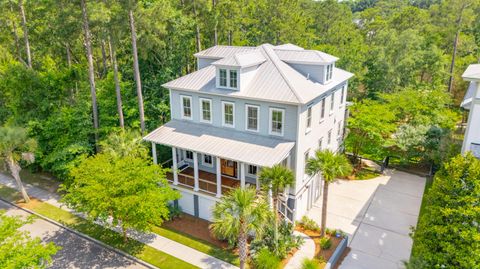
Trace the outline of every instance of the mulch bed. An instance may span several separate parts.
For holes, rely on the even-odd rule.
[[[219,240],[213,237],[210,232],[209,226],[211,223],[205,220],[183,213],[181,215],[173,220],[163,223],[162,227],[163,226],[176,231],[186,234],[190,235],[193,237],[203,240],[221,248],[227,248],[228,246],[227,242]]]
[[[332,243],[331,247],[330,248],[326,250],[322,250],[320,246],[320,242],[321,236],[320,232],[319,232],[308,230],[303,229],[301,226],[296,226],[296,230],[305,234],[314,240],[315,244],[315,257],[321,260],[328,261],[333,254],[337,247],[340,243],[342,239],[334,236],[326,235],[326,237],[329,237]],[[343,260],[344,255],[349,251],[345,251],[342,256],[342,260]],[[341,262],[339,260],[338,264]]]

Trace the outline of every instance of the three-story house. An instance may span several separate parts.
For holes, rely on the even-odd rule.
[[[172,172],[168,174],[169,183],[183,195],[176,203],[187,213],[207,220],[211,219],[211,208],[223,194],[234,188],[249,186],[261,188],[257,176],[262,168],[281,164],[293,170],[296,178],[294,186],[290,186],[280,206],[280,211],[291,220],[299,220],[321,195],[321,179],[316,176],[311,177],[305,174],[305,160],[318,149],[329,149],[336,151],[342,146],[346,113],[347,82],[354,75],[335,66],[336,57],[319,51],[307,50],[291,44],[276,46],[265,44],[255,47],[215,46],[195,54],[198,61],[198,70],[162,85],[170,91],[171,121],[148,134],[144,139],[152,143],[153,158],[156,163],[156,144],[172,147]]]

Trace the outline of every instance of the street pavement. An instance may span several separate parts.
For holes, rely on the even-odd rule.
[[[31,237],[38,237],[44,242],[53,242],[58,246],[63,247],[53,258],[53,264],[50,268],[58,269],[75,268],[83,269],[87,268],[91,269],[100,268],[120,268],[131,269],[135,268],[142,269],[146,267],[95,242],[86,239],[61,227],[37,217],[33,223],[25,225],[20,229],[30,232]],[[6,210],[6,214],[12,216],[19,216],[26,217],[31,214],[16,208],[0,200],[0,210]]]

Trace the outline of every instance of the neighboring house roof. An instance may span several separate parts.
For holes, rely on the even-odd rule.
[[[224,158],[261,166],[270,167],[281,162],[289,153],[296,143],[291,141],[241,132],[234,129],[229,129],[216,127],[195,123],[176,120],[171,121],[153,131],[143,138],[144,140],[165,145],[194,151]]]
[[[279,57],[278,51],[292,58],[292,51],[305,57],[303,53],[310,54],[314,52],[307,50],[295,50],[296,46],[289,44],[285,45],[279,49],[267,43],[257,47],[244,47],[216,46],[196,54],[197,57],[202,57],[222,60],[214,62],[215,65],[219,64],[251,64],[257,62],[261,62],[254,76],[249,83],[247,87],[239,91],[216,88],[215,75],[216,77],[216,67],[211,65],[197,71],[174,80],[162,85],[166,88],[189,91],[194,91],[202,93],[222,95],[267,101],[296,104],[305,104],[341,83],[351,78],[353,74],[335,67],[334,77],[326,85],[309,79],[289,65]],[[315,52],[315,61],[320,61],[321,57],[332,60],[337,58],[327,54]]]
[[[480,82],[480,64],[472,64],[468,66],[468,67],[462,75],[462,77],[466,80],[479,80]]]

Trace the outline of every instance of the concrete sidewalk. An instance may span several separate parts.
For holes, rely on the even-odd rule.
[[[409,259],[413,240],[409,237],[410,228],[416,226],[425,184],[425,178],[399,171],[387,170],[386,175],[378,177],[374,179],[353,181],[340,180],[330,185],[327,218],[327,228],[340,228],[349,235],[351,251],[341,264],[339,269],[393,269],[404,268],[403,262]],[[319,222],[321,218],[321,198],[309,212],[309,217]]]
[[[142,233],[133,231],[128,233],[128,236],[143,243],[177,258],[183,260],[200,268],[208,268],[234,269],[239,268],[233,265],[184,245],[177,242],[153,233]],[[33,197],[50,204],[68,211],[73,212],[73,211],[61,203],[59,202],[60,196],[29,184],[24,184],[28,194]],[[0,173],[0,184],[4,185],[11,188],[18,189],[13,179],[5,174]],[[113,228],[113,230],[118,231],[118,229]]]

